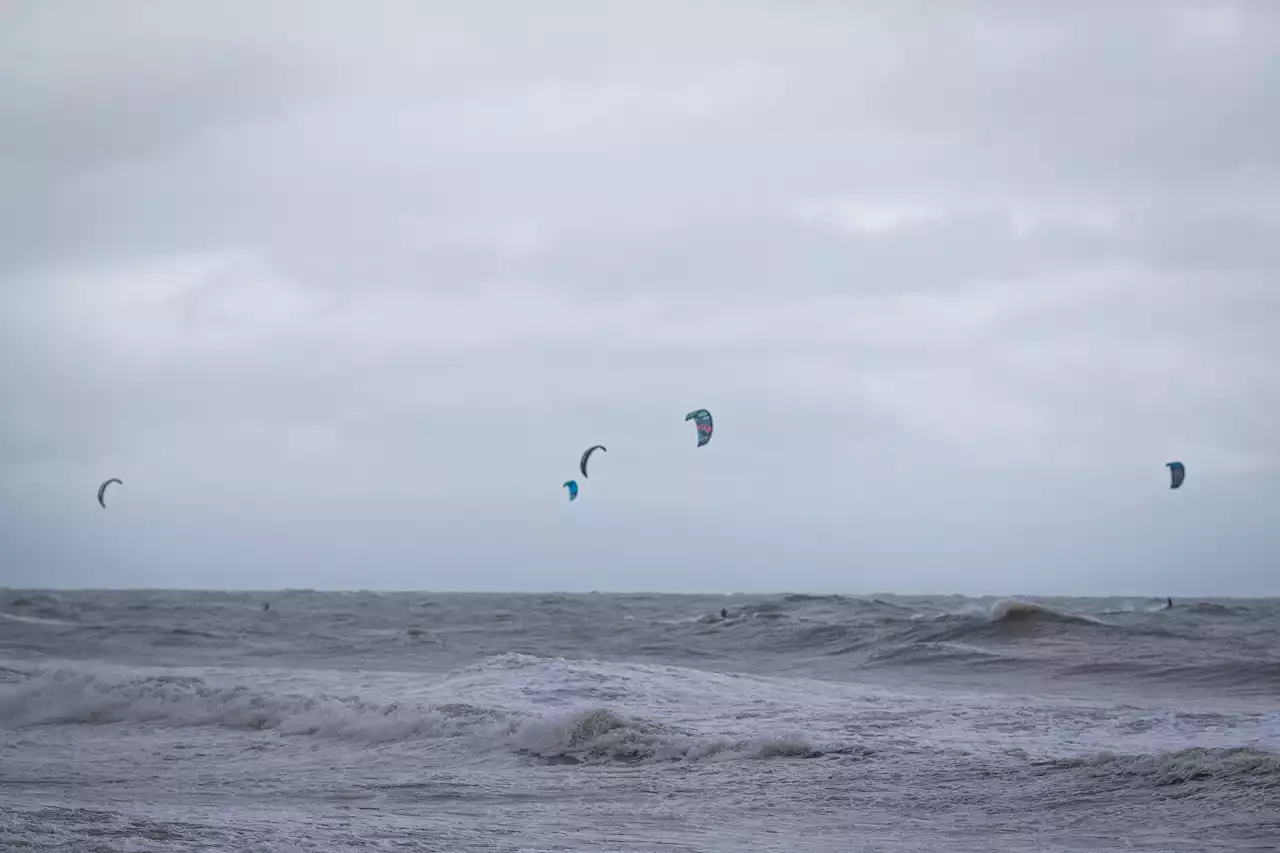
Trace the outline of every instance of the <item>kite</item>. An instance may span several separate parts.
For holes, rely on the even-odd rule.
[[[97,499],[101,506],[105,509],[104,495],[109,484],[114,483],[123,485],[122,481],[116,478],[111,478],[101,484],[97,493]]]
[[[589,458],[593,452],[598,449],[607,452],[607,448],[602,445],[594,445],[586,450],[582,455],[580,461],[580,470],[585,479],[588,476],[587,471],[587,463]]]
[[[711,414],[705,409],[700,409],[689,413],[685,416],[684,421],[694,420],[697,428],[697,446],[700,447],[708,443],[711,439],[713,428],[713,422]]]

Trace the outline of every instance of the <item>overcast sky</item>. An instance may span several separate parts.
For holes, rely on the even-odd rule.
[[[1280,595],[1280,3],[1258,2],[661,2],[66,2],[0,3],[0,585],[718,591],[763,590],[1184,595]],[[685,413],[706,406],[716,418],[715,438],[701,449]],[[1168,460],[1187,463],[1186,486],[1169,491]],[[606,444],[582,479],[577,458],[592,443]],[[573,476],[583,489],[572,505],[560,484]],[[117,476],[103,511],[94,490]]]

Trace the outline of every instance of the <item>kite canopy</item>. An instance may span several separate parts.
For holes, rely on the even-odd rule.
[[[98,501],[103,508],[105,508],[104,495],[109,484],[114,483],[123,485],[122,481],[116,478],[111,478],[101,484],[98,490],[97,495]]]
[[[571,501],[575,500],[578,494],[578,485],[575,480],[570,480],[563,483],[563,487],[569,488],[569,500]]]
[[[711,414],[705,409],[700,409],[689,413],[685,416],[684,421],[694,420],[697,430],[697,446],[700,447],[708,443],[711,439],[713,428],[713,422]]]
[[[1182,462],[1176,461],[1166,463],[1166,467],[1170,468],[1171,478],[1170,489],[1176,489],[1181,486],[1185,478],[1185,468]]]
[[[596,449],[607,452],[607,448],[602,445],[594,445],[586,450],[582,455],[580,461],[580,470],[585,479],[588,476],[587,471],[587,463],[589,458]]]

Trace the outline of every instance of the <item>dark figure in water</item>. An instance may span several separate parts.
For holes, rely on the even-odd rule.
[[[1165,609],[1172,609],[1173,605],[1173,603],[1171,597],[1167,597],[1167,605]]]
[[[728,619],[728,613],[726,608],[721,608],[720,615],[722,619]]]
[[[268,611],[270,608],[270,603],[268,602],[263,602],[263,603],[262,607],[263,611]]]

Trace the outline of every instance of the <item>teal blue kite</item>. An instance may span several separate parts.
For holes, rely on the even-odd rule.
[[[687,414],[684,419],[685,421],[694,420],[697,430],[697,446],[700,447],[708,443],[712,437],[713,427],[713,422],[711,414],[705,409],[699,409]]]
[[[1179,461],[1166,462],[1166,467],[1170,468],[1171,478],[1170,489],[1178,489],[1182,484],[1185,478],[1185,466]]]
[[[572,501],[576,499],[578,495],[578,485],[575,479],[564,482],[562,486],[568,488],[569,492],[569,500]]]

